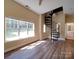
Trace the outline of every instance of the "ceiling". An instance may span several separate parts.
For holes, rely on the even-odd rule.
[[[24,6],[28,5],[29,7],[28,8],[35,12],[39,14],[43,14],[47,12],[57,8],[63,6],[64,13],[69,14],[74,14],[74,0],[43,0],[40,6],[39,4],[39,0],[15,0],[16,2]]]

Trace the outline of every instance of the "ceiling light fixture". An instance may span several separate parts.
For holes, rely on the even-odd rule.
[[[29,8],[29,6],[27,5],[24,6],[27,8]]]

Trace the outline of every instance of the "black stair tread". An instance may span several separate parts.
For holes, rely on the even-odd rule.
[[[51,36],[54,38],[59,38],[59,36]]]
[[[50,22],[45,22],[46,24],[50,24],[48,23],[53,24]],[[52,26],[52,25],[51,24],[51,26]]]
[[[51,22],[50,22],[46,22],[44,23],[51,24]]]
[[[52,34],[52,36],[55,36],[60,34]]]
[[[59,33],[53,33],[55,34],[51,34],[54,35],[59,35]]]
[[[50,22],[44,22],[47,23],[52,23]]]
[[[44,24],[50,24],[51,26],[51,23],[47,22]]]
[[[52,32],[52,34],[59,34],[59,32]]]
[[[53,20],[50,18],[45,18],[45,20]]]
[[[44,22],[47,24],[51,24],[51,22]]]
[[[52,18],[52,16],[47,16],[44,18]]]
[[[45,25],[52,25],[50,24],[46,23],[48,24]]]
[[[45,19],[45,21],[51,21],[51,19]]]
[[[53,20],[50,18],[45,18],[45,20]]]
[[[55,36],[57,37],[53,36],[53,38],[59,38],[59,36]]]
[[[51,21],[51,19],[46,19],[45,22],[47,21]]]
[[[49,24],[50,23],[51,25],[51,22],[46,22],[44,23]]]
[[[51,24],[46,24],[47,26],[51,26]]]
[[[53,39],[53,41],[58,41],[58,39]]]
[[[60,33],[54,32],[51,34],[58,34]]]
[[[51,24],[46,24],[48,27],[50,25],[51,27]]]
[[[51,19],[45,19],[45,21],[51,21]]]
[[[45,21],[51,21],[51,19],[45,19]]]
[[[51,21],[52,20],[46,19],[45,22]]]

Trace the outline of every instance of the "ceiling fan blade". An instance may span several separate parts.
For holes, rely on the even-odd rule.
[[[39,0],[39,5],[41,5],[43,0]]]

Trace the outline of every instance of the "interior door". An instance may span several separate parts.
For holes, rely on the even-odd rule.
[[[66,38],[69,39],[74,39],[74,23],[66,23]]]

